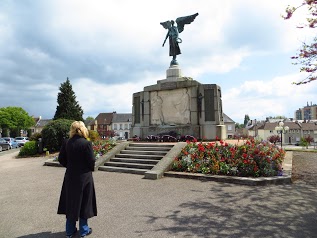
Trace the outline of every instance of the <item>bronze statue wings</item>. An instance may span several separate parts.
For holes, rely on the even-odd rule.
[[[194,20],[198,15],[198,13],[192,15],[181,17],[179,17],[176,19],[177,27],[180,34],[184,29],[184,25],[186,24],[189,24],[194,21]]]
[[[184,25],[186,24],[189,24],[194,21],[194,19],[200,14],[196,13],[195,14],[187,16],[181,17],[179,17],[176,19],[177,27],[180,34],[184,29]],[[171,21],[165,21],[160,23],[165,29],[169,29],[171,26]]]

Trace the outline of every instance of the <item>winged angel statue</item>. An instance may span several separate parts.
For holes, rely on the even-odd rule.
[[[179,38],[179,33],[180,33],[184,30],[184,26],[185,24],[189,24],[194,21],[194,20],[198,14],[198,13],[191,15],[182,17],[178,17],[176,20],[177,26],[178,27],[174,26],[174,20],[162,22],[160,23],[164,28],[168,30],[167,34],[162,46],[163,46],[163,48],[168,37],[169,39],[169,56],[172,56],[173,58],[170,64],[170,66],[174,65],[178,65],[176,58],[177,55],[181,54],[180,48],[179,47],[179,43],[183,43],[182,42],[181,38]]]

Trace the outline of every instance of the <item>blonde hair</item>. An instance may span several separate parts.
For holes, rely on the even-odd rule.
[[[84,123],[81,121],[75,121],[71,124],[70,129],[69,135],[71,139],[74,135],[78,135],[87,139],[89,137],[89,133],[87,128],[86,128]]]

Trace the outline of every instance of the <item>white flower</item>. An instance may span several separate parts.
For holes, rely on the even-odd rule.
[[[190,165],[192,163],[191,156],[189,155],[185,156],[184,157],[183,155],[182,160],[188,164],[186,165]]]

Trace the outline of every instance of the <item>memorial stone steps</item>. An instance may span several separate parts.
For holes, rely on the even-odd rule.
[[[116,155],[103,165],[99,167],[99,170],[104,171],[111,172],[128,173],[144,175],[145,173],[153,168],[170,150],[174,145],[173,143],[146,143],[134,142],[129,144],[125,149],[120,151],[120,153]]]

